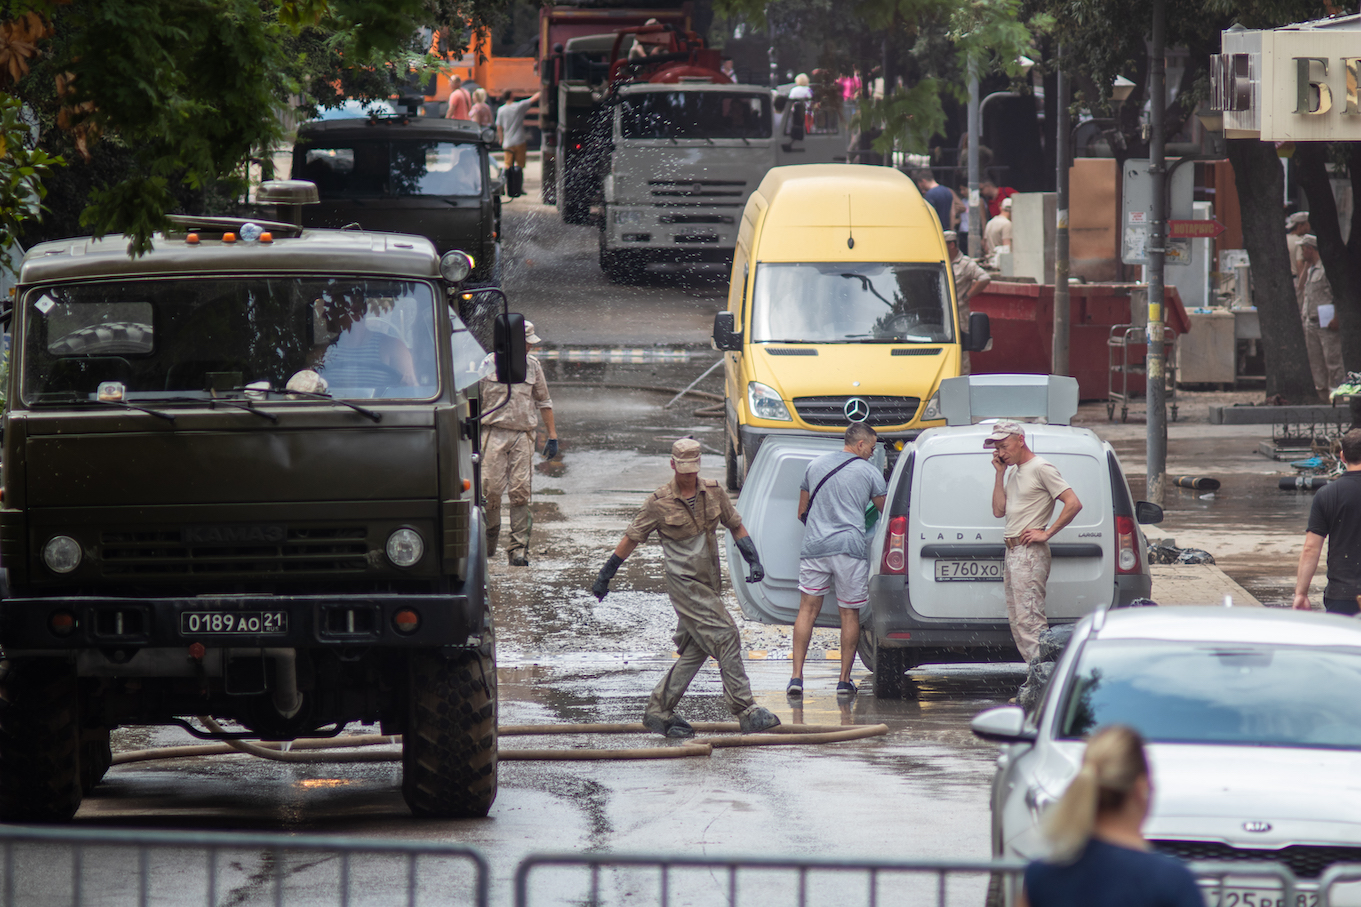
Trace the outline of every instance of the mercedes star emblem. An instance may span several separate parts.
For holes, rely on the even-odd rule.
[[[1242,826],[1245,831],[1252,833],[1263,833],[1268,832],[1272,829],[1272,825],[1268,822],[1262,821],[1245,821]]]
[[[865,422],[869,418],[870,412],[870,407],[867,401],[859,397],[851,397],[846,402],[842,410],[849,422]]]

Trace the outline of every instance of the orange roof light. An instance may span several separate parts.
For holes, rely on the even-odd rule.
[[[271,243],[273,240],[272,234],[269,232],[263,232],[260,236],[258,240],[261,243]]]
[[[229,232],[225,232],[222,237],[222,241],[225,243],[232,243],[236,242],[237,238],[235,233]]]
[[[192,232],[187,234],[186,239],[186,244],[200,244],[200,238],[198,234]]]

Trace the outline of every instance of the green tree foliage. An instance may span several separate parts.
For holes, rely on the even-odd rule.
[[[432,63],[415,38],[422,27],[449,27],[459,36],[468,22],[478,26],[496,22],[508,0],[0,0],[0,23],[31,22],[38,16],[46,31],[16,67],[3,68],[6,46],[0,47],[0,86],[34,109],[43,128],[42,147],[73,159],[68,171],[44,179],[70,182],[69,191],[52,194],[66,205],[80,200],[79,226],[95,235],[127,233],[132,255],[146,252],[154,232],[167,226],[168,212],[210,208],[240,193],[248,162],[282,139],[282,112],[293,103],[315,113],[316,106],[333,106],[348,96],[384,97],[413,70]]]
[[[33,146],[32,124],[24,117],[22,102],[13,97],[0,95],[0,249],[9,248],[26,223],[40,216],[46,194],[45,179],[50,177],[52,169],[65,163],[59,156],[52,156]],[[8,257],[0,257],[0,267],[9,267]]]

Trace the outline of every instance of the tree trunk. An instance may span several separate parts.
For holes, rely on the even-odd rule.
[[[1344,363],[1347,370],[1361,370],[1361,257],[1361,237],[1356,236],[1355,217],[1349,243],[1344,244],[1332,188],[1325,165],[1328,157],[1328,146],[1321,142],[1301,142],[1296,145],[1295,158],[1303,187],[1308,198],[1311,228],[1318,241],[1318,248],[1333,294],[1340,330]],[[1361,157],[1361,143],[1348,143],[1353,174]]]
[[[1251,262],[1253,290],[1252,301],[1258,310],[1265,363],[1267,396],[1281,395],[1290,403],[1317,402],[1317,396],[1308,362],[1303,326],[1289,268],[1289,261],[1282,222],[1283,172],[1273,144],[1253,139],[1230,139],[1227,144],[1241,210],[1244,243]]]

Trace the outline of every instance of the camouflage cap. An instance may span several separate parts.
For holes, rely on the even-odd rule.
[[[1020,435],[1023,439],[1025,433],[1023,425],[1019,422],[1011,420],[1000,420],[993,425],[993,429],[984,442],[984,448],[994,447],[1000,442],[1012,435]]]
[[[698,441],[688,438],[682,438],[673,443],[671,454],[675,470],[680,473],[696,473],[700,471],[701,447]]]

